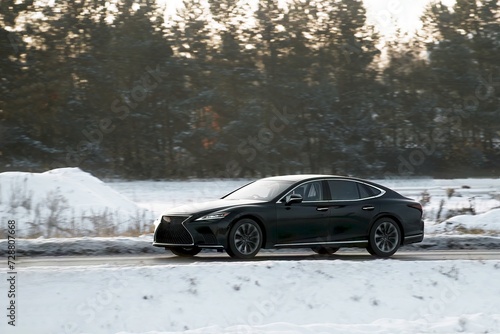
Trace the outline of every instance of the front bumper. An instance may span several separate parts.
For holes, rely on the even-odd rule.
[[[153,246],[161,247],[188,246],[198,246],[204,248],[224,248],[225,238],[225,233],[228,229],[221,226],[220,222],[199,222],[191,220],[191,216],[170,216],[163,216],[155,230],[154,237]]]

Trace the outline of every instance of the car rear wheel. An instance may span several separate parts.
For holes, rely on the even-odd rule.
[[[375,222],[370,232],[369,240],[369,244],[367,250],[373,255],[379,257],[389,257],[393,255],[398,249],[401,243],[401,233],[400,229],[398,225],[393,219],[387,218],[381,218]]]
[[[191,247],[184,247],[179,246],[175,247],[167,248],[168,249],[174,254],[178,256],[187,257],[189,257],[197,255],[201,250],[201,248],[195,246]]]
[[[313,247],[312,250],[316,253],[322,255],[329,255],[333,254],[339,250],[339,248],[337,247]]]
[[[229,234],[228,247],[227,253],[232,257],[236,258],[245,259],[252,258],[259,252],[262,245],[263,237],[261,228],[253,219],[242,219],[234,224]]]

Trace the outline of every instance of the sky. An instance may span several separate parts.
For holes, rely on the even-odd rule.
[[[420,17],[428,4],[432,2],[431,0],[364,0],[367,12],[368,21],[376,26],[382,34],[388,37],[395,34],[398,28],[405,32],[412,34],[416,31],[422,28],[422,22],[420,21]],[[454,5],[455,0],[441,0],[445,5],[450,6]]]
[[[389,38],[395,34],[399,27],[402,32],[407,32],[411,35],[423,27],[420,18],[425,8],[425,6],[435,0],[364,0],[367,13],[368,22],[374,25],[382,35]],[[176,7],[182,3],[182,0],[158,0],[159,2],[168,2],[167,11],[173,13]],[[450,6],[454,4],[455,0],[440,0],[446,5]],[[280,0],[284,3],[287,0]],[[257,0],[247,0],[251,2]]]

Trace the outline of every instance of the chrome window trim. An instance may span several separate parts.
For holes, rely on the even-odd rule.
[[[325,181],[346,181],[359,183],[376,189],[381,192],[378,195],[374,196],[357,199],[345,200],[332,200],[310,201],[302,201],[302,203],[321,203],[344,202],[362,201],[366,200],[373,199],[383,196],[386,192],[386,191],[376,186],[367,183],[362,181],[343,178],[326,178],[322,179],[309,180],[299,184],[293,188],[289,191],[276,202],[277,204],[282,203],[283,199],[289,194],[297,188],[305,184],[310,182]]]
[[[276,203],[282,203],[283,199],[289,194],[299,187],[300,187],[308,183],[315,182],[320,182],[329,179],[315,179],[313,180],[308,180],[301,183],[300,183],[296,186],[290,190],[277,201]],[[320,201],[302,201],[302,203],[315,202],[329,202],[327,201],[324,200]]]

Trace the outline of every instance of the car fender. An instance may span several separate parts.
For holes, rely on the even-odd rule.
[[[402,221],[403,221],[401,217],[393,212],[389,212],[384,210],[381,210],[374,218],[370,223],[370,224],[368,232],[369,234],[373,226],[376,221],[382,218],[389,218],[393,220],[398,224],[401,234],[401,239],[403,242],[405,235],[405,229],[404,229]]]
[[[217,236],[219,242],[226,248],[229,234],[232,226],[238,221],[245,218],[249,218],[255,220],[259,225],[262,231],[263,235],[263,243],[262,247],[265,248],[271,247],[273,245],[276,238],[276,210],[274,209],[267,212],[259,212],[254,209],[252,211],[252,206],[245,206],[243,207],[235,208],[232,210],[231,219],[228,224],[227,229]]]

